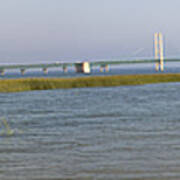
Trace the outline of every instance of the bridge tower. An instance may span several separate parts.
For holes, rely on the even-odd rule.
[[[163,38],[162,33],[155,33],[154,36],[154,48],[155,54],[156,66],[155,64],[156,71],[164,71],[164,57],[163,42]]]

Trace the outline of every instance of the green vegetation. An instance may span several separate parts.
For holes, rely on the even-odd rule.
[[[0,129],[2,130],[0,134],[1,135],[6,135],[11,136],[15,133],[14,132],[10,127],[6,119],[5,118],[1,118],[3,119],[0,119],[1,120],[0,123]]]
[[[180,82],[180,74],[151,74],[147,75],[127,75],[105,76],[95,76],[89,77],[67,78],[35,78],[13,79],[8,79],[0,80],[0,92],[18,92],[22,91],[41,90],[53,89],[68,88],[74,88],[95,87],[100,87],[128,85],[140,85],[154,83],[159,83],[176,82]]]

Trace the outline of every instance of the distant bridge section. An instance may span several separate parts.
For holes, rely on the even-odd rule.
[[[152,63],[156,63],[160,60],[150,59],[148,59],[144,60],[126,60],[108,61],[103,61],[85,62],[66,63],[61,63],[43,64],[24,64],[6,65],[0,65],[0,74],[4,76],[5,70],[14,69],[19,69],[22,75],[24,74],[27,69],[42,69],[45,74],[47,74],[49,68],[57,68],[59,67],[63,69],[63,72],[67,72],[68,67],[74,67],[76,70],[76,72],[86,73],[86,72],[90,73],[91,69],[91,68],[96,66],[100,67],[100,71],[108,71],[109,69],[109,65],[113,65],[130,64],[135,64]],[[165,59],[164,62],[180,62],[180,59]]]

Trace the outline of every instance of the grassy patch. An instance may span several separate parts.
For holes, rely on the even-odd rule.
[[[127,75],[105,76],[95,76],[89,77],[67,78],[35,78],[13,79],[6,79],[0,80],[0,92],[18,92],[22,91],[41,90],[67,88],[74,88],[95,87],[103,87],[112,86],[133,85],[139,85],[155,83],[180,82],[180,74],[150,74],[146,75]]]

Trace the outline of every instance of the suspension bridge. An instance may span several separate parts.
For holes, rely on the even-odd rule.
[[[120,60],[112,61],[110,60],[104,61],[86,62],[88,61],[83,62],[65,63],[55,62],[57,63],[43,64],[25,64],[5,65],[0,65],[0,74],[3,75],[4,75],[6,70],[13,69],[19,69],[22,75],[24,75],[25,71],[28,69],[42,69],[42,70],[46,75],[48,73],[48,69],[51,68],[62,68],[63,72],[67,72],[68,71],[68,67],[74,67],[76,71],[76,72],[85,73],[90,73],[92,68],[95,67],[99,67],[100,69],[100,71],[109,71],[109,66],[112,65],[131,64],[133,64],[154,63],[156,71],[164,71],[164,63],[167,62],[180,62],[180,59],[164,59],[163,41],[163,37],[161,33],[155,33],[154,36],[154,50],[155,58],[153,59],[125,60]]]

